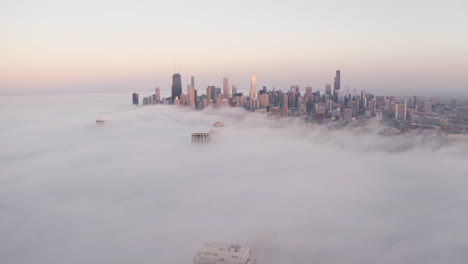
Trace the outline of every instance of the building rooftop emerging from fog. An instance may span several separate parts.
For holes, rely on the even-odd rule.
[[[204,247],[200,250],[193,260],[193,264],[255,264],[255,258],[249,247],[248,248],[237,245],[227,245],[216,243],[206,243]]]
[[[213,126],[216,127],[223,127],[224,126],[224,122],[220,121],[218,121],[214,123]]]

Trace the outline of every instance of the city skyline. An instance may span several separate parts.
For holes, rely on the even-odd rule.
[[[166,0],[0,0],[0,124],[0,264],[129,264],[312,264],[468,264],[468,174],[468,0],[260,0],[254,1]]]
[[[449,92],[461,94],[466,93],[468,73],[468,37],[464,33],[468,20],[465,15],[466,1],[451,0],[443,3],[435,1],[363,1],[350,3],[346,1],[322,2],[314,1],[260,2],[253,6],[246,1],[220,4],[212,1],[187,2],[178,0],[170,3],[158,1],[133,4],[129,1],[112,2],[104,1],[93,2],[92,8],[88,2],[72,3],[64,1],[45,1],[39,5],[32,1],[8,2],[2,10],[2,28],[7,41],[0,43],[2,57],[0,83],[0,93],[95,91],[123,91],[147,86],[151,82],[159,84],[164,91],[170,85],[165,76],[172,74],[173,64],[179,65],[181,75],[189,77],[188,72],[196,76],[201,86],[210,85],[205,81],[230,76],[231,82],[243,87],[242,78],[254,71],[260,80],[268,80],[267,86],[285,87],[293,83],[303,86],[316,86],[321,83],[329,83],[328,72],[338,67],[348,73],[346,83],[359,89],[392,91],[399,92],[409,90],[439,93]]]
[[[203,110],[209,107],[219,109],[232,107],[266,114],[271,117],[282,118],[290,116],[300,118],[304,121],[317,126],[327,125],[339,121],[338,126],[351,124],[364,125],[371,119],[375,119],[384,123],[392,130],[391,134],[396,134],[416,132],[426,129],[441,132],[449,138],[465,138],[467,133],[466,118],[466,102],[463,98],[457,103],[456,97],[451,97],[450,102],[446,98],[428,97],[424,93],[407,97],[374,94],[370,91],[341,86],[341,70],[336,70],[333,79],[333,91],[330,84],[326,84],[324,89],[315,89],[310,86],[303,89],[298,85],[292,85],[285,91],[264,86],[257,90],[257,77],[252,73],[250,80],[250,89],[248,93],[239,92],[234,84],[231,94],[228,76],[223,78],[223,87],[207,86],[205,95],[202,88],[195,89],[195,77],[191,75],[191,82],[187,86],[187,92],[174,95],[174,84],[171,97],[161,97],[157,87],[155,94],[144,96],[142,101],[143,105],[169,104],[184,107],[188,107],[193,110]],[[180,73],[173,73],[173,82],[181,87],[181,77]],[[194,142],[199,141],[197,135],[202,135],[204,141],[210,138],[210,133],[195,133]],[[133,105],[139,105],[138,93],[132,93],[132,101]]]

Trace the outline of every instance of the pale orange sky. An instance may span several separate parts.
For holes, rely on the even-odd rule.
[[[169,3],[162,1],[145,1],[135,4],[130,1],[83,1],[78,4],[65,1],[44,1],[39,4],[32,1],[8,2],[1,12],[1,30],[6,39],[0,43],[0,91],[80,89],[80,85],[107,90],[117,87],[121,90],[138,88],[151,89],[157,85],[163,88],[169,85],[174,63],[180,65],[180,70],[187,79],[191,74],[201,80],[200,85],[219,84],[226,75],[241,85],[247,83],[251,72],[259,75],[259,84],[282,86],[293,84],[323,86],[330,82],[336,68],[344,71],[344,83],[352,87],[383,89],[445,89],[457,91],[468,91],[468,34],[461,34],[468,30],[468,20],[465,15],[468,7],[465,1],[383,1],[378,5],[370,1],[332,1],[328,3],[310,1],[258,2],[254,7],[245,0],[236,3],[177,1]],[[128,82],[128,88],[121,85]]]

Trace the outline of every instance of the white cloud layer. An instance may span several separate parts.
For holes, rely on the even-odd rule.
[[[360,264],[389,263],[438,263],[465,264],[468,260],[468,191],[468,143],[448,144],[426,135],[381,136],[378,132],[381,128],[376,122],[364,128],[329,131],[325,128],[311,128],[294,119],[274,120],[238,109],[194,111],[168,106],[133,107],[129,93],[0,97],[0,255],[3,263],[189,263],[204,242],[239,243],[253,248],[260,263],[353,263]],[[227,124],[209,145],[191,145],[190,133],[209,131],[213,123],[220,120]],[[99,126],[93,122],[98,117],[106,118],[106,124]]]

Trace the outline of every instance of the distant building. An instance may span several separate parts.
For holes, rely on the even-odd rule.
[[[237,87],[238,86],[234,85],[232,87],[232,94],[234,97],[237,93]]]
[[[223,77],[223,94],[224,98],[230,98],[228,97],[229,95],[230,89],[229,78],[225,77],[224,79]]]
[[[337,70],[336,72],[336,76],[334,78],[334,91],[342,89],[341,88],[340,82],[341,84],[340,70]]]
[[[431,101],[427,101],[425,102],[424,103],[424,113],[428,114],[432,114],[432,103]]]
[[[409,108],[407,110],[407,120],[412,120],[414,119],[415,109]]]
[[[195,90],[193,86],[192,85],[188,85],[187,87],[187,91],[188,105],[189,106],[193,108],[197,107],[196,106],[196,99]]]
[[[191,136],[193,144],[194,143],[205,143],[209,141],[210,141],[210,133],[193,133]]]
[[[331,85],[330,84],[326,84],[325,93],[329,95],[330,96],[332,96]]]
[[[244,247],[237,245],[226,245],[214,243],[206,243],[204,247],[200,250],[193,260],[193,264],[255,264],[256,262],[254,255],[249,248]]]
[[[160,89],[161,88],[157,87],[155,89],[155,100],[156,102],[154,103],[159,103],[161,100],[160,93]]]
[[[345,108],[347,109],[343,109],[343,119],[344,121],[348,121],[348,122],[352,120],[352,109],[350,108]]]
[[[395,110],[395,119],[398,120],[407,120],[407,104],[403,103],[400,103],[395,105],[396,109]]]
[[[255,75],[251,75],[251,82],[250,99],[250,105],[249,109],[252,111],[256,109],[257,107],[258,101],[256,98],[256,93],[257,95],[256,88],[256,77]]]
[[[370,100],[369,103],[369,109],[371,113],[372,116],[375,116],[376,114],[377,106],[376,102],[378,101],[374,98]]]
[[[250,98],[251,100],[256,98],[256,77],[257,76],[253,75],[251,77],[251,83]]]
[[[212,100],[213,102],[213,94],[214,90],[213,92],[214,87],[212,86],[208,86],[207,89],[206,93],[207,97],[207,105],[209,105]]]
[[[180,105],[180,102],[178,97],[176,97],[173,102],[174,105]]]
[[[133,104],[138,105],[139,103],[139,97],[138,93],[134,93],[133,92],[132,97]]]
[[[378,118],[377,119],[381,120],[383,118],[383,114],[382,109],[377,109],[376,111],[376,115],[374,115]]]
[[[179,73],[174,73],[176,74],[173,74],[172,82],[172,86],[171,91],[172,91],[172,95],[171,97],[172,101],[177,97],[181,98],[182,91],[182,87],[181,76]]]
[[[313,88],[311,87],[306,87],[305,98],[306,98],[306,102],[310,102],[308,101],[312,100],[313,94],[312,95],[313,91]]]

